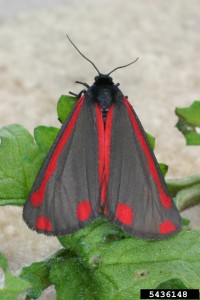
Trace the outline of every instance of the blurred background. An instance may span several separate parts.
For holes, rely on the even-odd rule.
[[[200,57],[199,53],[200,45],[200,0],[175,0],[171,1],[161,0],[100,0],[56,0],[28,0],[0,0],[0,127],[13,123],[20,123],[32,132],[35,126],[42,124],[60,126],[57,120],[56,109],[57,99],[63,94],[68,94],[68,91],[79,92],[81,87],[75,84],[75,79],[92,84],[97,71],[78,54],[66,38],[66,32],[82,52],[94,62],[103,74],[118,66],[128,63],[139,56],[139,61],[128,68],[119,70],[112,74],[114,82],[120,82],[120,87],[123,93],[128,96],[146,130],[156,137],[156,155],[159,161],[169,165],[168,178],[181,177],[199,173],[200,165],[200,147],[186,147],[184,138],[175,127],[177,119],[174,113],[175,107],[189,106],[193,101],[200,98]],[[8,207],[1,207],[0,212],[0,250],[6,254],[10,261],[10,267],[15,272],[25,265],[43,258],[61,247],[56,239],[37,234],[28,229],[22,220],[21,216],[22,208]],[[182,214],[193,218],[192,227],[200,228],[199,222],[200,210],[198,206]],[[54,299],[52,289],[49,295]],[[46,299],[46,294],[40,299]]]

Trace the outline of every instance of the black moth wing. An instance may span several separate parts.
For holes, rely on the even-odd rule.
[[[100,215],[99,183],[98,180],[98,146],[95,111],[93,103],[87,103],[83,95],[78,101],[76,107],[64,123],[40,170],[34,183],[29,197],[24,206],[23,217],[25,221],[30,228],[48,235],[64,235],[73,232],[94,220]]]
[[[145,239],[162,239],[171,235],[181,230],[181,219],[176,207],[169,195],[169,193],[154,154],[150,146],[143,128],[135,112],[126,98],[124,97],[122,103],[115,103],[113,110],[111,130],[110,135],[111,143],[110,148],[109,175],[107,186],[107,199],[105,213],[112,222],[130,234]]]

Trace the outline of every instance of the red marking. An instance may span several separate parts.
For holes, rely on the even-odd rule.
[[[42,203],[44,196],[47,183],[53,174],[57,166],[58,159],[72,132],[76,123],[81,109],[84,102],[84,96],[82,96],[76,105],[76,107],[71,119],[67,126],[56,147],[50,160],[44,176],[41,184],[40,188],[31,195],[30,200],[34,208],[35,207],[40,206]]]
[[[36,225],[36,229],[48,231],[51,231],[52,229],[52,225],[49,219],[43,216],[39,216],[38,218],[35,227]]]
[[[121,222],[126,225],[131,225],[133,220],[133,211],[131,207],[128,204],[120,203],[117,205],[116,214],[116,218]]]
[[[100,197],[101,199],[101,203],[105,203],[106,201],[106,191],[108,182],[110,166],[110,154],[111,138],[112,124],[112,120],[113,110],[114,106],[112,105],[108,111],[106,119],[106,124],[104,129],[104,123],[102,115],[102,112],[97,103],[95,107],[96,109],[97,124],[98,134],[98,143],[99,163],[99,167],[98,171],[99,175],[99,181],[101,188],[101,193]]]
[[[112,124],[113,113],[114,105],[112,105],[109,109],[107,113],[106,121],[105,136],[105,178],[106,186],[107,186],[109,178],[110,168],[110,158],[111,142]]]
[[[80,202],[77,206],[76,214],[78,219],[83,222],[84,221],[90,217],[92,211],[90,202],[86,200],[84,200]]]
[[[162,234],[166,234],[175,230],[176,230],[176,228],[174,224],[169,220],[164,221],[163,223],[161,223],[159,227],[160,227],[160,233]]]
[[[171,209],[170,208],[172,204],[170,197],[164,193],[156,168],[149,149],[146,142],[142,132],[134,115],[130,104],[126,98],[124,96],[124,102],[126,107],[128,111],[129,116],[134,130],[142,148],[144,152],[147,159],[150,171],[157,185],[161,201],[162,205],[167,209]]]
[[[101,204],[104,204],[106,202],[107,194],[107,184],[105,178],[105,174],[104,172],[103,182],[102,180],[101,189],[100,196]]]
[[[98,165],[99,181],[100,185],[102,184],[104,175],[104,123],[102,115],[102,112],[100,108],[96,102],[95,108],[96,110],[96,116],[98,135],[98,150],[99,158]]]

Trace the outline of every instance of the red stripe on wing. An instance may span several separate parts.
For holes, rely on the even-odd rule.
[[[96,119],[98,135],[98,157],[99,155],[98,167],[99,183],[102,188],[102,186],[104,178],[104,166],[105,156],[104,145],[105,136],[104,127],[104,123],[102,115],[102,112],[98,104],[96,102],[95,106],[96,112]]]
[[[159,176],[154,162],[150,151],[147,144],[144,136],[133,113],[131,106],[125,96],[124,99],[124,103],[126,107],[135,133],[144,152],[148,162],[149,168],[153,178],[155,181],[156,182],[160,197],[161,202],[163,206],[167,209],[171,209],[170,208],[172,204],[170,197],[164,193]]]
[[[98,134],[98,142],[99,164],[98,170],[99,174],[99,181],[101,189],[101,193],[100,198],[101,198],[101,202],[103,205],[106,201],[106,192],[109,175],[110,165],[110,156],[111,138],[112,124],[112,120],[113,110],[114,106],[112,105],[107,112],[106,123],[104,127],[104,123],[102,115],[102,112],[98,104],[95,105],[96,111],[97,126]]]
[[[112,105],[109,109],[107,113],[106,121],[105,134],[105,182],[106,188],[108,183],[109,178],[110,168],[110,160],[111,142],[112,124],[113,116],[113,112],[114,106],[112,103]]]
[[[81,109],[84,102],[84,96],[82,96],[78,102],[76,106],[75,110],[70,121],[67,126],[56,147],[50,160],[44,176],[41,184],[40,188],[31,195],[30,200],[34,208],[35,207],[40,206],[42,203],[44,197],[46,186],[49,180],[53,174],[57,166],[58,159],[72,132],[76,123]]]

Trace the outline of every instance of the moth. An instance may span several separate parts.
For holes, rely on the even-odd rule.
[[[126,67],[136,61],[124,66],[118,67],[105,75],[100,73],[94,63],[82,54],[68,36],[70,41],[80,54],[92,64],[97,71],[98,75],[91,86],[81,82],[85,89],[79,93],[77,103],[69,116],[63,124],[37,176],[23,210],[23,217],[28,226],[40,233],[51,235],[64,235],[72,233],[104,215],[112,223],[131,235],[145,239],[163,239],[181,231],[181,217],[170,195],[156,159],[139,119],[130,103],[119,88],[119,83],[115,84],[109,74],[120,68]]]

